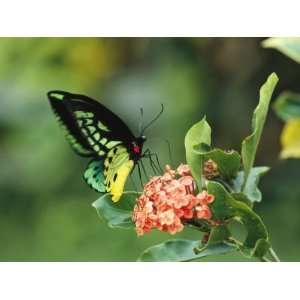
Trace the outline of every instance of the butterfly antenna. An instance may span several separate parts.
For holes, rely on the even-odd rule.
[[[143,108],[140,108],[140,118],[139,127],[139,131],[140,135],[142,135],[143,129]]]
[[[164,110],[164,108],[163,104],[161,104],[161,108],[160,112],[156,115],[154,119],[153,119],[142,129],[141,134],[142,136],[143,134],[147,128],[148,128],[160,117]]]

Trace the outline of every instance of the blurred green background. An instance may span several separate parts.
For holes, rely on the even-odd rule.
[[[215,146],[240,150],[240,141],[249,134],[252,112],[258,101],[258,89],[272,71],[276,71],[280,79],[275,95],[286,88],[300,93],[300,66],[278,52],[261,48],[261,38],[4,38],[0,38],[0,261],[134,261],[142,250],[149,246],[170,238],[168,234],[155,231],[140,238],[132,231],[109,229],[98,217],[91,204],[99,195],[90,189],[82,179],[82,174],[88,161],[76,156],[66,142],[50,108],[46,95],[48,90],[57,89],[86,94],[97,99],[122,117],[136,134],[138,125],[140,107],[144,108],[146,121],[159,111],[161,102],[165,105],[164,115],[147,131],[149,148],[158,153],[163,164],[169,163],[168,148],[161,138],[166,138],[172,143],[172,152],[176,164],[186,161],[183,142],[186,131],[205,114],[213,130],[213,142]],[[278,161],[279,139],[282,124],[270,110],[255,165],[270,165],[273,169],[260,181],[264,200],[255,207],[268,227],[274,248],[283,261],[297,261],[300,257],[300,160]],[[238,254],[207,258],[211,261],[240,261],[244,259]],[[186,230],[176,236],[194,239],[202,238],[197,231]]]

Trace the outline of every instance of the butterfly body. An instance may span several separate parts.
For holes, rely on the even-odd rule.
[[[62,91],[49,91],[48,96],[52,108],[59,122],[66,133],[66,137],[74,151],[79,155],[92,158],[84,174],[84,178],[89,185],[95,190],[102,193],[106,192],[111,193],[113,201],[118,201],[122,195],[127,178],[135,166],[143,156],[142,152],[146,137],[142,135],[135,137],[125,123],[116,115],[100,103],[86,96],[78,94],[74,94]]]
[[[144,144],[146,140],[146,138],[145,136],[141,136],[134,139],[136,140],[132,142],[130,146],[131,147],[130,156],[131,154],[131,159],[135,160],[133,161],[138,161],[141,157],[142,153],[142,149]]]

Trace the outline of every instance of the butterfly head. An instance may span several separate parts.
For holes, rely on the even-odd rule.
[[[136,158],[140,158],[142,152],[143,144],[145,143],[146,139],[147,138],[143,135],[141,135],[141,136],[135,139],[136,140],[132,142],[132,151],[134,155]]]

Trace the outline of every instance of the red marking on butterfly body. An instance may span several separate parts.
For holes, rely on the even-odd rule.
[[[136,153],[140,153],[140,147],[136,145],[133,147],[133,151]]]

